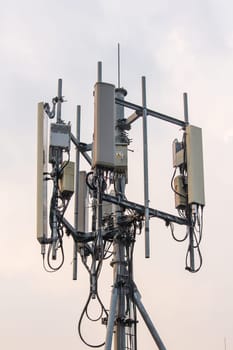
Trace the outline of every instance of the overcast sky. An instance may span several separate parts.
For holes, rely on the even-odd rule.
[[[144,236],[137,237],[135,257],[135,278],[145,305],[168,350],[224,349],[224,338],[226,338],[227,350],[233,349],[233,268],[232,255],[233,239],[231,222],[233,203],[233,165],[232,161],[233,139],[233,106],[232,102],[233,80],[233,5],[231,1],[208,0],[172,1],[164,0],[124,1],[98,0],[92,1],[68,0],[0,1],[0,107],[1,119],[0,144],[2,156],[0,182],[1,190],[0,279],[0,345],[3,350],[85,349],[78,336],[77,323],[88,293],[89,281],[84,269],[79,265],[79,278],[77,282],[72,281],[72,242],[67,237],[65,247],[66,258],[64,268],[56,274],[48,274],[43,271],[39,245],[35,238],[36,184],[36,119],[37,101],[49,101],[56,95],[58,78],[63,78],[63,92],[67,100],[63,107],[63,118],[75,127],[75,112],[77,103],[82,105],[82,142],[91,142],[93,130],[93,89],[96,79],[97,61],[103,61],[103,80],[117,84],[117,43],[121,42],[121,83],[128,91],[128,100],[141,104],[141,76],[145,75],[147,79],[147,100],[149,108],[183,119],[182,93],[188,91],[190,122],[203,128],[206,201],[202,246],[203,266],[198,275],[189,274],[184,268],[187,243],[179,244],[174,242],[168,229],[157,219],[151,219],[151,259],[144,259]],[[173,171],[172,166],[171,145],[174,138],[182,138],[179,128],[154,120],[149,120],[150,201],[154,208],[174,213],[174,199],[170,189],[170,181]],[[127,191],[128,200],[143,202],[141,143],[142,129],[138,120],[129,133],[133,141],[130,147],[135,152],[130,154],[129,185]],[[99,291],[107,308],[111,286],[111,269],[108,262],[101,280],[105,287]],[[156,348],[141,320],[139,326],[139,348]],[[104,327],[90,324],[87,329],[86,334],[102,340]]]

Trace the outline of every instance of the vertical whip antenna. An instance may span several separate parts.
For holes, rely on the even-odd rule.
[[[100,60],[97,64],[97,82],[102,82],[102,63]]]
[[[57,123],[60,123],[61,121],[61,112],[62,96],[62,79],[58,79],[58,96],[57,111]]]
[[[118,88],[120,88],[120,43],[118,43]]]
[[[186,124],[189,124],[189,120],[188,105],[188,95],[185,91],[183,94],[184,113],[184,119]]]

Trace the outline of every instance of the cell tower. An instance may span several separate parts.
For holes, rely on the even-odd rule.
[[[61,119],[61,107],[64,100],[62,93],[62,79],[58,80],[58,94],[52,101],[52,107],[47,103],[42,102],[38,104],[38,161],[37,202],[37,239],[41,245],[44,267],[51,272],[61,268],[64,261],[63,241],[65,234],[72,237],[74,242],[73,257],[73,280],[77,279],[77,270],[78,256],[88,272],[90,279],[90,293],[79,322],[80,337],[85,344],[92,347],[102,347],[106,350],[137,349],[137,312],[140,313],[159,350],[167,350],[142,302],[140,294],[133,277],[133,253],[137,235],[144,227],[145,235],[145,257],[150,258],[149,221],[154,217],[163,220],[167,226],[171,227],[173,238],[177,239],[174,234],[174,224],[183,225],[186,229],[184,240],[188,240],[186,259],[186,269],[191,272],[197,272],[203,264],[200,249],[203,221],[203,208],[205,204],[202,147],[202,133],[200,128],[189,124],[187,94],[184,92],[184,121],[152,110],[147,107],[146,94],[146,78],[142,77],[141,83],[142,93],[142,106],[125,100],[127,91],[120,86],[120,74],[118,74],[118,87],[102,81],[102,63],[98,62],[98,78],[94,88],[94,135],[92,143],[87,144],[80,142],[81,106],[77,106],[77,126],[75,136],[71,130],[71,125]],[[172,146],[174,173],[171,181],[175,199],[175,206],[178,212],[177,216],[149,207],[147,121],[149,116],[174,124],[183,129],[183,137],[181,141],[175,139]],[[135,203],[126,199],[125,190],[128,180],[128,147],[130,143],[129,132],[133,123],[141,117],[143,121],[144,204]],[[106,327],[106,338],[102,344],[91,344],[81,335],[81,323],[91,299],[95,299],[101,304],[102,312],[98,320]],[[98,296],[98,280],[103,263],[109,257],[113,268],[113,284],[110,304],[108,311]],[[74,194],[74,224],[70,223],[64,215]],[[84,157],[90,167],[90,172],[80,171],[80,156]],[[76,150],[75,161],[71,161],[70,154],[72,143]],[[92,204],[92,213],[88,216],[87,205],[88,199]],[[125,118],[125,109],[134,111]],[[88,230],[88,219],[90,219],[91,230]],[[48,206],[48,196],[51,192],[50,204]],[[58,266],[52,265],[59,258]]]

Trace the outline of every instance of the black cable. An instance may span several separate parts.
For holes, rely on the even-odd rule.
[[[137,321],[136,306],[134,300],[133,288],[132,284],[133,278],[133,255],[135,243],[135,239],[137,228],[136,222],[134,222],[130,245],[129,244],[129,249],[127,249],[128,267],[128,284],[130,285],[130,289],[131,297],[130,302],[132,303],[133,317],[133,324],[130,326],[133,327],[134,332],[130,332],[130,349],[136,350],[137,348]],[[131,307],[130,309],[130,319],[131,317]]]
[[[64,256],[64,252],[62,239],[64,234],[63,227],[61,222],[69,203],[69,200],[66,201],[62,196],[58,195],[59,191],[58,183],[58,179],[64,169],[68,165],[70,158],[70,154],[68,151],[68,159],[59,170],[59,166],[55,166],[54,169],[53,183],[54,183],[52,195],[50,203],[50,207],[49,224],[52,232],[54,228],[53,225],[56,224],[56,228],[57,236],[56,241],[50,244],[47,255],[47,265],[52,270],[48,270],[45,265],[45,261],[43,258],[43,265],[46,271],[50,272],[54,272],[59,270],[63,266],[65,258]],[[52,266],[51,260],[51,256],[53,245],[59,243],[58,247],[55,247],[56,250],[61,249],[61,260],[60,264],[56,267]],[[61,204],[59,207],[58,202],[60,198]],[[54,223],[54,216],[56,216],[56,223]],[[59,213],[59,216],[56,214]]]
[[[56,250],[60,249],[61,251],[61,260],[60,264],[56,267],[52,266],[50,259],[51,259],[52,247],[53,249],[53,243],[50,244],[49,247],[47,255],[47,263],[50,269],[55,272],[56,271],[57,271],[63,266],[65,258],[64,255],[64,251],[63,247],[62,240],[61,240],[58,238],[60,241],[60,247]]]
[[[188,233],[187,231],[185,235],[184,238],[180,239],[177,238],[174,233],[174,224],[171,222],[169,222],[169,224],[172,236],[175,241],[179,242],[183,242],[187,239],[188,235]]]
[[[125,313],[125,317],[124,322],[127,330],[125,334],[126,336],[126,349],[132,350],[136,350],[136,322],[136,308],[133,295],[134,286],[133,281],[133,254],[135,242],[135,237],[137,232],[139,219],[138,220],[137,216],[125,224],[121,227],[119,232],[114,236],[114,241],[120,240],[124,240],[125,252],[125,262],[124,266],[125,272],[122,274],[128,278],[121,281],[123,284],[122,288],[126,288],[127,291],[126,296]]]
[[[193,235],[195,239],[197,244],[192,246],[191,246],[190,242],[188,248],[186,255],[186,260],[185,258],[186,264],[186,270],[188,270],[190,272],[195,273],[199,271],[201,269],[203,261],[202,256],[200,249],[195,232],[193,232]],[[199,266],[193,270],[188,265],[188,257],[191,253],[191,249],[196,249],[199,257]]]
[[[95,294],[97,295],[95,295],[101,307],[101,311],[99,316],[96,318],[94,318],[90,317],[89,312],[88,314],[88,309],[89,303],[90,305],[90,299],[88,304],[88,305],[87,305],[85,313],[87,317],[90,321],[95,322],[99,321],[102,317],[104,313],[107,315],[108,315],[106,310],[100,298],[99,297],[98,293]]]
[[[86,257],[82,256],[81,255],[82,262],[85,267],[90,275],[91,271],[89,267],[84,259]]]
[[[42,254],[43,263],[43,267],[46,272],[51,273],[53,273],[57,271],[53,269],[50,270],[46,267],[45,262],[45,254]]]
[[[185,198],[187,201],[187,195],[184,195],[176,191],[173,185],[173,183],[177,169],[177,167],[175,167],[175,169],[173,173],[170,185],[171,185],[171,188],[173,192],[181,197]],[[183,174],[182,176],[184,176]]]
[[[83,319],[83,318],[86,313],[87,316],[87,309],[91,299],[92,294],[90,293],[88,297],[87,301],[81,314],[78,325],[78,331],[80,338],[84,344],[92,348],[98,348],[104,346],[105,342],[104,342],[100,344],[94,345],[87,342],[84,338],[81,331],[81,326]],[[97,293],[97,298],[101,306],[102,308],[103,306],[103,312],[107,313],[106,314],[106,316],[108,316],[107,312],[104,307]]]
[[[199,260],[200,261],[199,264],[198,268],[195,268],[193,271],[188,265],[188,255],[189,257],[191,247],[189,245],[189,247],[186,254],[186,270],[187,270],[192,273],[196,273],[201,269],[203,261],[201,252],[199,247],[195,248],[198,250]]]
[[[90,172],[88,172],[86,176],[86,183],[89,188],[94,191],[98,190],[97,189],[96,184],[94,184],[94,172],[92,171]],[[92,176],[91,180],[90,182],[90,178]],[[96,182],[96,179],[95,180]]]
[[[109,242],[105,242],[105,245],[108,243],[108,247],[106,248],[104,248],[104,256],[103,260],[107,260],[108,259],[113,255],[113,251],[110,251],[111,245],[112,247],[113,242]],[[110,253],[109,254],[109,255],[106,254]]]
[[[58,177],[60,177],[61,176],[64,169],[69,163],[70,161],[70,153],[68,150],[67,155],[68,153],[68,159],[65,161],[64,162],[60,168],[58,168]]]

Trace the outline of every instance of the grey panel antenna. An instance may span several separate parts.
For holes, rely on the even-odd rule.
[[[79,193],[78,200],[78,209],[79,207],[78,214],[78,231],[83,232],[87,232],[88,230],[88,213],[86,207],[87,209],[88,203],[88,189],[86,183],[86,177],[87,173],[84,171],[80,171],[79,174],[79,186],[78,195]]]

